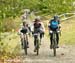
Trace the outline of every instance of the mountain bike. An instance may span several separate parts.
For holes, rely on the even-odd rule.
[[[58,32],[54,31],[53,30],[53,35],[52,44],[53,48],[52,46],[53,50],[53,53],[55,57],[56,55],[56,47],[57,45],[56,34]]]
[[[27,50],[28,46],[27,41],[28,40],[27,37],[28,39],[27,34],[23,34],[24,36],[23,47],[24,50],[26,55],[27,55]]]
[[[39,42],[40,42],[39,38],[40,40],[39,33],[34,33],[34,35],[35,39],[34,37],[36,45],[35,48],[38,56],[39,52],[39,44],[40,46]]]

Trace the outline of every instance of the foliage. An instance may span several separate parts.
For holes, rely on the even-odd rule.
[[[31,10],[31,11],[38,12],[35,14],[44,15],[49,15],[60,14],[68,12],[71,12],[75,10],[75,8],[73,4],[74,0],[30,0],[32,1],[28,0],[0,0],[0,23],[1,27],[0,25],[0,31],[2,31],[4,27],[5,28],[9,28],[10,31],[10,28],[8,27],[14,28],[14,26],[10,26],[15,23],[12,23],[13,21],[10,22],[10,19],[6,21],[5,19],[9,18],[10,17],[16,18],[14,17],[19,16],[22,14],[23,10],[23,9],[27,8]],[[10,23],[12,24],[8,26],[6,25],[8,24]],[[8,23],[6,24],[7,21]]]
[[[60,14],[61,13],[73,11],[74,9],[72,5],[74,1],[75,0],[61,0],[63,1],[59,0],[31,0],[33,1],[27,0],[7,0],[9,1],[5,0],[1,0],[0,3],[0,18],[10,17],[11,16],[15,17],[16,15],[20,16],[22,8],[23,9],[28,8],[35,11],[41,11],[42,15],[44,13],[52,14],[59,13]]]
[[[3,20],[2,20],[0,28],[0,31],[5,32],[12,31],[14,28],[15,32],[18,27],[19,29],[19,24],[21,23],[17,23],[20,21],[17,22],[17,19],[15,22],[15,19],[14,19],[10,17],[11,18],[6,18]]]

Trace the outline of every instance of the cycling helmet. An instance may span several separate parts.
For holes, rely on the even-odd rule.
[[[25,12],[29,13],[30,11],[30,9],[24,9],[24,14]]]
[[[59,18],[56,14],[54,17],[54,19],[58,19]]]
[[[24,20],[23,25],[27,24]]]
[[[35,18],[35,22],[39,22],[40,20],[40,16],[38,16]]]

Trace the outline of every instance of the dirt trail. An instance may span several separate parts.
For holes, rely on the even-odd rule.
[[[34,50],[33,41],[32,39],[28,40],[30,41],[29,45],[28,54],[27,56],[25,55],[23,50],[21,49],[20,53],[21,55],[22,63],[68,63],[66,62],[71,63],[75,63],[75,47],[73,46],[71,46],[61,45],[59,49],[57,49],[57,55],[55,58],[53,55],[53,50],[51,50],[49,46],[50,42],[49,44],[49,38],[45,37],[44,37],[42,41],[42,45],[40,47],[40,52],[38,56],[36,54],[33,50]]]

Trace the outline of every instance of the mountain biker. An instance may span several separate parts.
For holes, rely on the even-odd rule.
[[[30,10],[29,9],[25,9],[22,16],[21,17],[22,22],[25,22],[23,21],[27,22],[29,30],[29,36],[31,31],[30,24],[29,22],[31,21],[28,19],[30,14]]]
[[[30,10],[28,9],[24,9],[23,14],[21,17],[22,21],[27,20],[29,16],[30,12]]]
[[[40,18],[36,18],[35,21],[34,21],[32,26],[33,26],[31,30],[32,30],[32,34],[36,33],[40,33],[40,42],[42,38],[42,33],[46,32],[45,31],[44,25],[41,21]],[[34,35],[34,46],[36,49],[36,44],[35,37]],[[35,53],[35,48],[34,51]]]
[[[49,21],[49,25],[48,26],[50,34],[50,40],[51,44],[50,47],[52,50],[52,43],[53,35],[52,31],[56,31],[56,35],[57,39],[56,37],[57,43],[57,48],[59,48],[58,43],[59,45],[59,35],[58,31],[60,30],[61,26],[59,19],[59,17],[58,16],[54,16],[54,18],[53,19]]]
[[[28,25],[26,22],[23,22],[23,23],[20,29],[19,28],[19,33],[20,35],[22,48],[23,48],[24,35],[22,34],[27,34],[27,46],[29,49],[28,37],[29,30]]]

